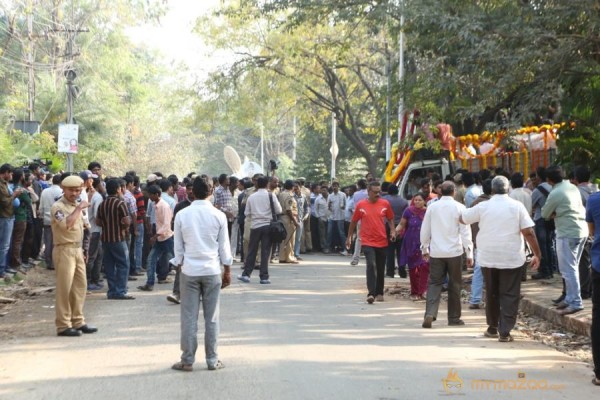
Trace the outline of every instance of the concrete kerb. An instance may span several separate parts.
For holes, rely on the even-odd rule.
[[[584,300],[584,310],[574,314],[566,315],[560,315],[551,300],[557,298],[561,295],[562,289],[562,282],[560,276],[552,279],[538,281],[530,280],[523,282],[521,292],[523,296],[520,302],[520,310],[525,313],[531,315],[541,318],[565,329],[570,332],[585,336],[590,337],[592,308],[591,300]]]

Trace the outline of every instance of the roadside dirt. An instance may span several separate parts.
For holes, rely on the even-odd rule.
[[[0,285],[0,297],[17,300],[13,303],[0,303],[0,340],[4,341],[9,339],[31,337],[37,337],[46,335],[53,330],[54,322],[54,299],[55,277],[54,272],[38,266],[28,271],[26,276],[18,274],[9,282],[2,281]]]

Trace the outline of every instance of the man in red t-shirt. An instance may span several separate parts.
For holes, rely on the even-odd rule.
[[[380,198],[381,186],[379,182],[374,181],[369,183],[368,190],[368,198],[359,202],[355,205],[355,209],[349,229],[346,243],[346,247],[350,249],[352,242],[352,236],[359,220],[361,223],[361,228],[359,233],[362,244],[362,249],[365,255],[367,265],[366,274],[368,292],[367,301],[371,305],[375,300],[383,302],[384,279],[386,256],[386,250],[388,246],[388,240],[386,232],[384,219],[386,220],[390,228],[391,235],[390,240],[394,241],[396,237],[394,225],[394,215],[391,206],[387,200]]]

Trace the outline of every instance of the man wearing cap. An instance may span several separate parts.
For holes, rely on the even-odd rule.
[[[62,180],[61,185],[64,193],[63,197],[52,205],[51,212],[51,223],[53,235],[54,247],[52,256],[56,272],[56,324],[58,336],[79,336],[83,333],[96,333],[97,328],[87,325],[84,320],[83,309],[86,293],[86,269],[82,247],[84,223],[82,213],[87,208],[88,204],[86,200],[79,201],[84,181],[78,176],[68,176]]]

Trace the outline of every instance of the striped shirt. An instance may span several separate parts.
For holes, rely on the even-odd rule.
[[[136,188],[133,193],[134,198],[136,199],[137,213],[136,222],[139,224],[144,222],[144,218],[146,214],[146,207],[143,193],[138,189]]]
[[[122,225],[121,222],[122,218],[129,216],[129,214],[126,203],[116,196],[108,196],[105,201],[102,202],[98,208],[97,219],[102,227],[101,241],[105,243],[112,242],[120,242],[125,240],[126,229],[127,227]]]

